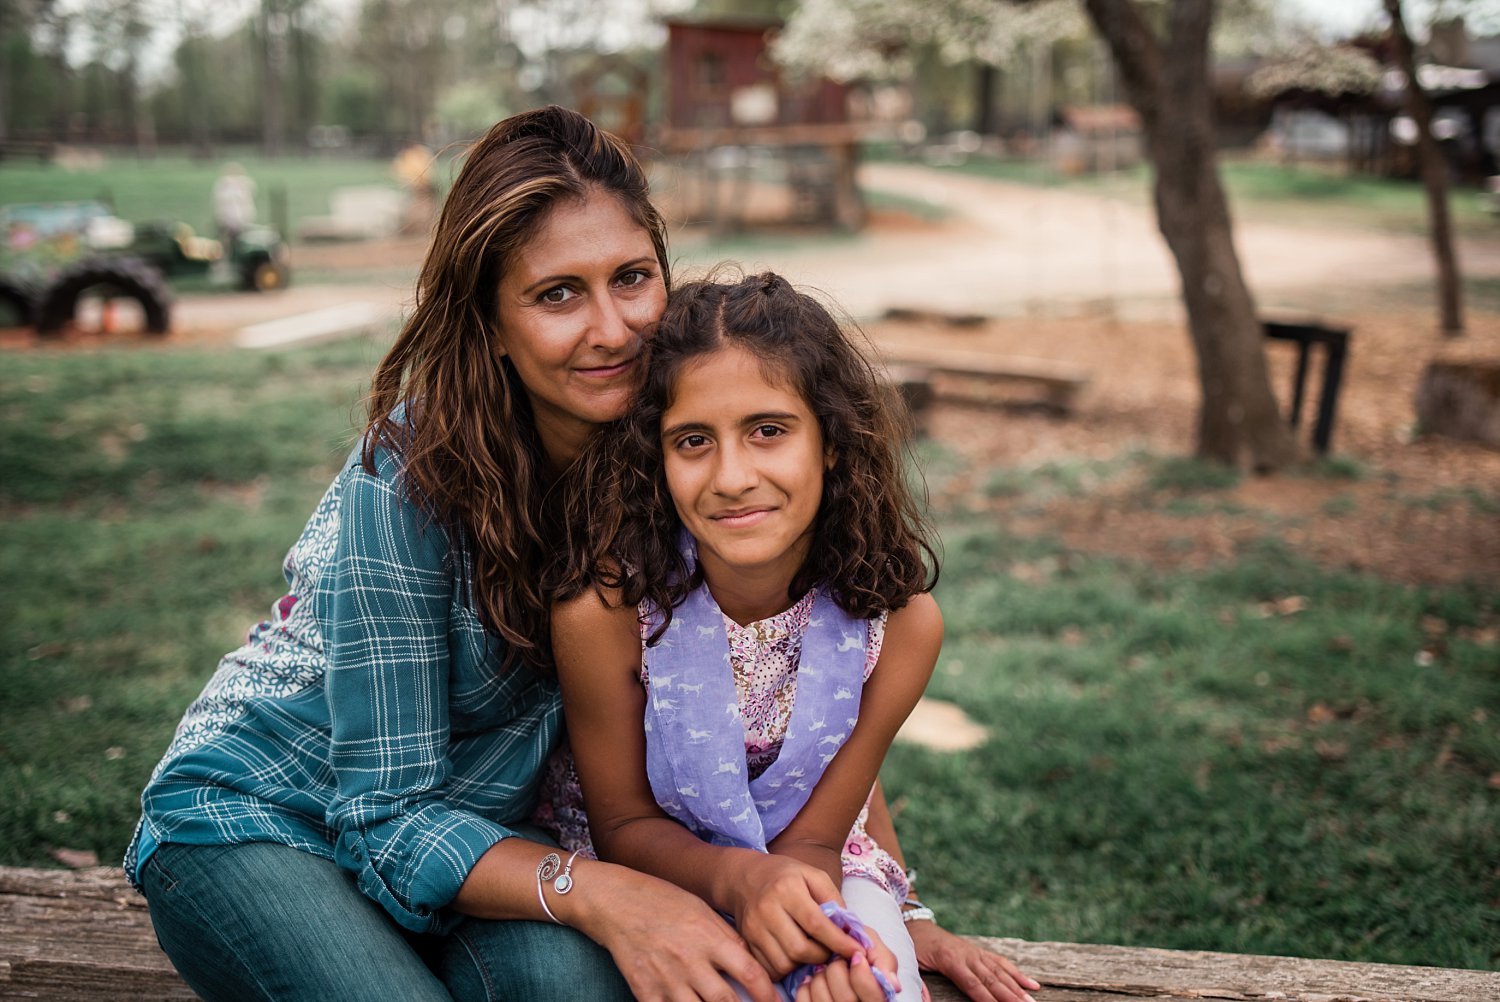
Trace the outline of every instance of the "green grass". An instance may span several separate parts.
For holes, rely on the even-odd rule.
[[[47,864],[49,847],[92,849],[106,862],[116,862],[138,811],[136,797],[181,713],[224,652],[235,646],[278,594],[280,559],[351,444],[357,400],[376,356],[366,341],[286,354],[152,350],[9,354],[0,381],[0,409],[8,433],[0,439],[0,561],[9,576],[0,613],[0,685],[4,708],[0,743],[0,863]]]
[[[56,165],[10,164],[0,165],[0,185],[5,189],[4,203],[109,199],[119,217],[135,222],[166,219],[188,222],[200,235],[214,235],[209,193],[224,160],[196,161],[185,156],[165,155],[150,159],[111,158],[98,169],[66,170]],[[234,157],[257,183],[257,207],[260,220],[276,224],[275,200],[285,197],[288,228],[295,234],[299,220],[330,213],[330,192],[339,187],[370,185],[398,187],[386,160],[362,158],[280,158],[271,160],[251,155]]]
[[[923,895],[955,929],[999,935],[1486,968],[1498,966],[1494,845],[1500,844],[1500,794],[1487,786],[1500,767],[1500,661],[1481,639],[1500,614],[1500,594],[1480,587],[1415,588],[1313,567],[1274,543],[1258,544],[1210,571],[1168,573],[1090,557],[1048,539],[1011,538],[984,516],[941,513],[946,559],[939,595],[949,630],[931,693],[957,702],[992,731],[990,743],[970,753],[943,754],[897,745],[884,772],[909,858],[921,869]],[[149,348],[8,354],[1,378],[0,556],[11,577],[0,610],[0,863],[49,866],[51,848],[93,849],[107,863],[119,857],[137,814],[137,796],[182,712],[222,656],[280,594],[279,562],[350,444],[362,388],[381,346],[354,341],[276,354]],[[1116,464],[1060,462],[990,477],[995,489],[1024,501],[1087,491],[1128,468],[1171,471],[1172,497],[1212,501],[1216,482],[1190,469],[1135,455]],[[954,475],[962,458],[936,445],[921,452],[932,480]]]
[[[939,593],[949,630],[930,694],[958,702],[994,736],[971,754],[943,755],[898,744],[883,773],[886,788],[902,802],[898,823],[909,859],[920,860],[924,893],[958,929],[1021,937],[1483,968],[1498,965],[1494,846],[1500,838],[1500,797],[1486,784],[1500,766],[1500,672],[1494,650],[1456,637],[1430,666],[1414,660],[1425,644],[1422,616],[1436,616],[1454,630],[1495,618],[1500,596],[1475,588],[1417,589],[1316,569],[1275,546],[1256,548],[1211,573],[1169,574],[1047,549],[978,523],[948,529],[945,574]],[[1260,603],[1300,595],[1307,606],[1295,615],[1264,615]]]

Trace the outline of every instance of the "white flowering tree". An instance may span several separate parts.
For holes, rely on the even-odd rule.
[[[1159,227],[1178,266],[1201,390],[1197,450],[1204,457],[1266,471],[1283,467],[1298,459],[1299,451],[1270,388],[1261,325],[1234,246],[1228,204],[1218,171],[1211,112],[1210,41],[1219,4],[1212,0],[805,0],[790,20],[776,51],[778,58],[845,78],[896,72],[913,45],[934,45],[954,59],[971,58],[998,62],[1019,43],[1068,37],[1087,19],[1109,47],[1126,96],[1141,119],[1147,153],[1154,167],[1154,195]]]

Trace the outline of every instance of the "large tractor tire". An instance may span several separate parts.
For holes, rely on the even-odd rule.
[[[105,317],[111,316],[113,300],[132,301],[138,309],[138,327],[143,334],[165,335],[170,325],[171,293],[160,270],[140,259],[124,257],[99,257],[76,262],[60,272],[41,294],[36,311],[36,330],[43,336],[57,335],[68,324],[79,320],[80,308],[84,302],[97,298],[103,302],[102,312]],[[109,320],[96,324],[109,332]]]
[[[0,278],[0,328],[32,326],[36,304],[36,291],[31,285],[8,276]]]

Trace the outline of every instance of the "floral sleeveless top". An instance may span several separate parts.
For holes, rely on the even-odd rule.
[[[809,623],[815,592],[810,592],[791,607],[773,617],[743,626],[723,616],[745,735],[746,759],[750,778],[758,777],[778,756],[795,701],[802,640]],[[555,836],[563,848],[594,856],[578,777],[570,750],[565,742],[550,758],[544,770],[541,800],[532,820]],[[846,840],[842,855],[844,876],[862,876],[878,882],[900,902],[909,893],[906,876],[893,857],[867,834],[868,797]],[[871,620],[863,678],[867,681],[880,657],[887,615],[883,613]],[[649,682],[643,660],[641,679],[643,686]]]

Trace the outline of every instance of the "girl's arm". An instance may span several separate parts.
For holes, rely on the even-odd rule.
[[[878,772],[891,742],[922,694],[931,675],[941,644],[943,628],[941,612],[931,594],[916,595],[907,605],[888,616],[881,655],[862,691],[857,725],[818,781],[806,805],[770,846],[772,852],[787,855],[823,869],[836,881],[842,881],[842,850],[853,823],[878,778]]]
[[[818,908],[820,902],[837,898],[837,883],[826,872],[752,850],[710,845],[669,816],[657,805],[647,776],[644,729],[645,690],[639,682],[640,642],[635,611],[590,591],[553,609],[553,643],[572,748],[579,774],[594,845],[601,858],[631,866],[693,892],[715,909],[735,917],[754,954],[769,971],[781,977],[803,962],[821,962],[830,951],[849,958],[859,951],[858,942],[839,930]],[[770,928],[745,919],[752,905],[768,896],[779,902]]]
[[[1009,958],[985,949],[972,940],[954,934],[936,924],[934,920],[919,919],[906,922],[906,927],[915,947],[919,967],[923,970],[937,971],[947,977],[974,1002],[1035,1002],[1026,990],[1037,990],[1041,985],[1023,973]],[[882,785],[877,782],[866,824],[866,831],[875,842],[889,853],[901,867],[906,867]]]

